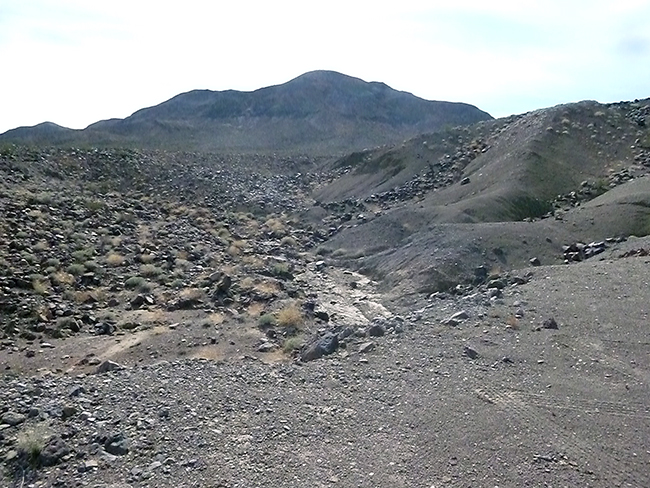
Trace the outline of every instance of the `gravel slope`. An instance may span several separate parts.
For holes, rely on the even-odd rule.
[[[34,486],[362,486],[366,487],[473,486],[650,486],[650,431],[648,337],[648,257],[616,257],[605,260],[532,269],[529,283],[506,286],[501,298],[490,298],[488,289],[461,297],[439,294],[404,311],[404,332],[373,339],[374,350],[360,354],[352,345],[318,361],[265,364],[249,356],[222,361],[188,360],[156,363],[97,375],[65,376],[47,375],[33,379],[2,377],[1,411],[12,409],[29,417],[17,426],[3,428],[2,455],[6,457],[15,446],[11,439],[35,426],[49,424],[50,432],[58,434],[71,452],[55,465],[25,474]],[[21,487],[24,472],[6,470],[3,483]],[[454,326],[444,321],[460,310],[468,315]],[[559,329],[544,329],[542,323],[553,316]],[[648,243],[639,240],[624,245],[637,248]]]

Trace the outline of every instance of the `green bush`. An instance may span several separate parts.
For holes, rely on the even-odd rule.
[[[274,264],[271,270],[271,271],[274,276],[281,277],[290,277],[291,275],[288,263],[281,262],[283,263],[278,263]]]
[[[67,272],[73,275],[74,276],[79,276],[85,273],[86,269],[84,265],[79,263],[76,263],[71,265],[67,267]]]
[[[294,336],[284,341],[283,348],[283,352],[286,354],[291,354],[292,352],[301,348],[303,344],[303,339],[297,336]]]
[[[272,326],[276,324],[276,319],[274,315],[272,314],[264,314],[259,317],[258,321],[258,325],[263,328]]]
[[[146,284],[147,283],[146,279],[140,276],[132,276],[126,280],[124,284],[125,288],[129,289],[133,289],[140,288]]]

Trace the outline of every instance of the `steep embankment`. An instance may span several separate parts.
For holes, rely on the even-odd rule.
[[[472,279],[476,266],[507,268],[522,266],[534,257],[548,263],[562,262],[562,245],[581,240],[600,240],[610,237],[648,234],[650,210],[647,205],[647,179],[635,181],[650,171],[650,136],[644,120],[650,113],[650,102],[604,105],[591,102],[566,105],[415,138],[395,148],[381,148],[347,157],[334,164],[340,168],[342,176],[314,192],[323,207],[338,211],[341,216],[339,233],[322,248],[323,253],[354,260],[358,266],[385,278],[386,285],[404,287],[407,280],[415,284],[416,289],[436,289]]]

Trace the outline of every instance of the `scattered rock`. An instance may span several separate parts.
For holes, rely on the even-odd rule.
[[[478,358],[479,355],[477,351],[471,347],[469,346],[464,346],[464,354],[470,358],[470,359],[474,359]]]
[[[558,329],[558,325],[556,321],[553,317],[551,317],[543,321],[542,328],[547,329]]]
[[[6,411],[0,419],[0,423],[3,423],[11,426],[15,426],[20,424],[24,422],[28,418],[24,415],[13,411]]]
[[[57,464],[72,451],[60,436],[53,436],[47,443],[41,452],[39,458],[42,465],[47,466],[53,466]]]
[[[117,433],[107,438],[104,444],[104,448],[107,453],[117,456],[122,456],[128,454],[129,450],[127,437],[122,433]]]
[[[96,369],[94,374],[102,374],[107,372],[119,370],[124,369],[124,367],[118,363],[108,360],[104,360]]]
[[[301,355],[301,361],[306,362],[321,358],[322,356],[332,354],[337,349],[339,344],[337,334],[328,333],[305,349]]]
[[[71,405],[67,405],[62,408],[62,418],[63,420],[67,419],[76,415],[78,411],[76,407]]]
[[[367,353],[372,351],[375,347],[375,343],[371,342],[364,342],[366,343],[362,343],[359,347],[359,353]]]
[[[368,328],[367,332],[369,336],[374,337],[379,337],[384,335],[386,331],[383,325],[378,323],[375,323]]]

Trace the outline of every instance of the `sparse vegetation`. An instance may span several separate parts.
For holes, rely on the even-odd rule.
[[[283,246],[291,247],[293,248],[297,246],[297,242],[295,238],[291,236],[286,236],[281,239],[280,244]]]
[[[258,325],[262,328],[264,328],[276,325],[277,321],[275,316],[274,315],[269,313],[270,314],[264,314],[259,317],[258,321]]]
[[[164,271],[160,268],[154,265],[150,264],[145,264],[141,266],[140,267],[140,274],[145,277],[150,278],[156,277],[160,276],[163,272]]]
[[[16,439],[16,448],[26,459],[29,465],[33,467],[37,467],[40,461],[40,457],[43,450],[52,436],[50,427],[44,423],[39,423],[26,428],[19,433]]]
[[[300,310],[296,305],[290,305],[285,307],[278,311],[277,316],[277,324],[282,327],[297,327],[303,324],[303,316]]]
[[[127,279],[124,284],[125,288],[132,289],[147,290],[151,288],[150,284],[148,283],[146,279],[140,276],[132,276]]]
[[[291,275],[289,264],[285,262],[278,262],[280,263],[275,263],[271,269],[273,275],[278,277],[285,278],[290,277]]]
[[[49,281],[39,279],[32,281],[32,286],[35,293],[41,295],[45,295],[49,293]]]
[[[80,263],[76,263],[67,267],[67,272],[72,275],[75,276],[79,276],[85,273],[86,269],[84,265]]]
[[[510,200],[506,202],[508,217],[515,221],[522,221],[526,219],[532,219],[541,217],[548,213],[553,211],[553,204],[549,201],[545,201],[535,198],[525,196],[521,196]]]
[[[148,264],[152,263],[155,259],[155,255],[151,254],[141,254],[139,260],[140,258],[140,262],[144,264]]]
[[[62,271],[53,273],[50,277],[51,282],[55,285],[62,286],[69,286],[75,284],[75,277],[73,274]]]
[[[282,346],[282,349],[285,354],[291,354],[295,351],[300,349],[303,345],[303,339],[299,336],[294,336],[285,340]]]

